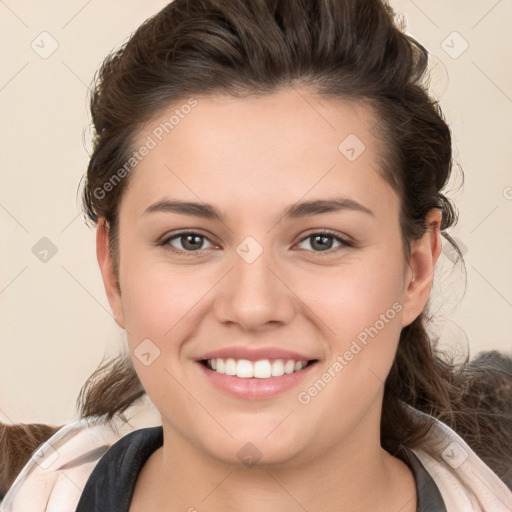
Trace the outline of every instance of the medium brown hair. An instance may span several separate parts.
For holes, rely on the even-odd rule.
[[[8,425],[0,423],[0,501],[5,494],[36,448],[54,434],[62,426],[51,426],[43,424],[14,424]]]
[[[410,256],[410,242],[419,239],[429,227],[425,225],[426,214],[434,207],[442,211],[441,233],[464,261],[458,247],[446,231],[456,223],[456,209],[442,192],[449,180],[453,163],[450,131],[438,102],[428,95],[428,52],[407,33],[389,5],[381,0],[176,0],[141,25],[127,43],[107,57],[97,75],[90,106],[96,136],[83,187],[84,212],[93,224],[103,220],[109,230],[109,243],[116,272],[119,259],[117,232],[119,202],[130,178],[131,172],[119,173],[134,152],[134,141],[141,129],[165,109],[191,97],[224,94],[240,97],[271,94],[282,88],[306,87],[321,97],[353,101],[368,105],[379,123],[377,132],[386,151],[380,168],[384,179],[392,186],[400,199],[400,222],[405,256]],[[381,446],[394,455],[402,445],[416,447],[425,439],[432,422],[424,426],[410,413],[404,402],[445,422],[462,436],[475,452],[512,488],[512,451],[511,372],[497,370],[496,364],[465,361],[458,364],[437,349],[437,340],[429,337],[425,325],[430,319],[426,310],[402,331],[394,363],[386,380],[381,425]],[[103,416],[109,420],[145,394],[129,357],[121,356],[101,365],[82,388],[77,404],[81,416]],[[494,352],[494,361],[511,359]]]

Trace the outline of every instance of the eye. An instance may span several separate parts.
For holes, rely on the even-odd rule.
[[[205,235],[192,231],[184,231],[165,238],[158,244],[178,253],[195,253],[214,246]],[[333,252],[344,247],[352,247],[353,243],[339,235],[329,231],[324,230],[312,233],[302,239],[300,243],[311,240],[310,245],[313,249],[313,252]],[[333,242],[339,243],[338,247],[333,249]],[[211,247],[204,247],[205,240],[209,243]]]
[[[314,252],[332,252],[336,250],[336,248],[331,251],[333,244],[333,240],[339,243],[338,249],[341,247],[351,247],[353,244],[349,241],[341,236],[329,231],[323,230],[322,231],[313,233],[310,234],[301,240],[301,244],[308,240],[311,240],[310,245],[313,249]]]
[[[185,231],[165,238],[161,243],[162,246],[170,246],[171,250],[175,250],[177,252],[197,252],[205,248],[203,245],[204,241],[209,239],[206,236],[192,231]],[[175,240],[179,243],[179,247],[175,247],[171,242]]]

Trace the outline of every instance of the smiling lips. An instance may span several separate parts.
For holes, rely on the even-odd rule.
[[[296,385],[307,375],[318,360],[299,353],[272,347],[267,348],[249,349],[245,346],[229,347],[205,354],[197,360],[209,380],[214,386],[231,395],[240,398],[255,400],[270,398]]]

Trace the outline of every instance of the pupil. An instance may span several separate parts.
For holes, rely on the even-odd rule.
[[[325,250],[331,248],[332,244],[332,238],[328,236],[320,235],[315,235],[313,244],[314,246],[317,240],[321,240],[321,244],[318,246],[321,250]]]
[[[201,241],[201,237],[196,235],[185,235],[184,237],[186,242],[182,245],[186,248],[193,249],[201,248],[199,247],[202,245]],[[190,240],[192,240],[195,239],[196,244],[195,246],[193,240],[191,243],[188,248],[187,245],[188,245]]]

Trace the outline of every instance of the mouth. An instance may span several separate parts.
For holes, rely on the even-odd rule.
[[[282,395],[287,391],[298,390],[299,386],[303,386],[302,382],[316,370],[314,370],[319,364],[319,360],[315,359],[308,360],[304,359],[257,359],[253,361],[248,359],[220,358],[200,359],[196,362],[201,374],[207,378],[202,382],[225,394],[240,399],[254,401],[269,399]]]
[[[279,359],[264,359],[253,361],[245,359],[224,358],[202,359],[199,362],[208,369],[219,374],[236,377],[242,379],[269,379],[299,372],[317,362],[317,359],[309,360]]]

